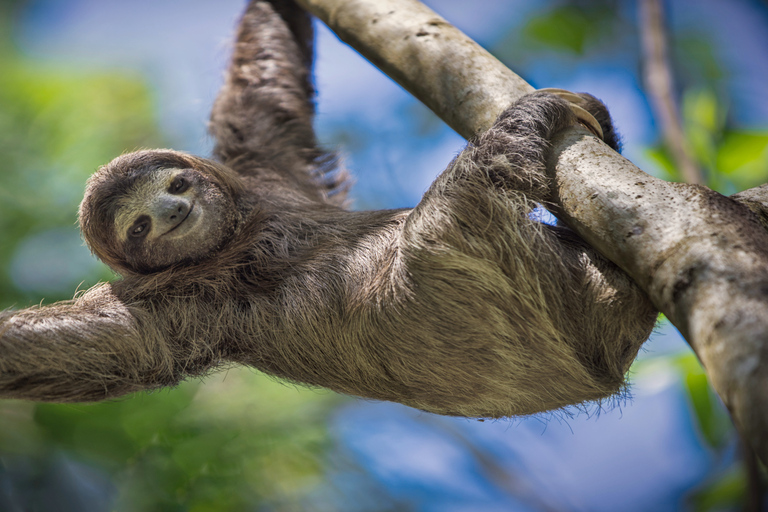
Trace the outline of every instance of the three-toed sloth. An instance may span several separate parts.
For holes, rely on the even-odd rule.
[[[431,412],[474,417],[497,417],[533,413],[607,397],[621,391],[627,369],[654,325],[656,313],[644,293],[617,268],[605,261],[568,228],[532,221],[531,210],[553,196],[545,166],[550,138],[582,121],[563,94],[535,93],[525,97],[503,112],[490,130],[473,139],[438,178],[413,210],[349,211],[344,208],[345,174],[334,167],[334,159],[318,147],[313,130],[312,29],[310,17],[289,0],[253,1],[242,19],[226,81],[213,109],[210,128],[216,142],[212,160],[168,150],[141,151],[120,156],[97,171],[89,181],[80,210],[81,229],[90,249],[122,278],[93,288],[70,302],[0,313],[0,397],[51,401],[93,401],[173,384],[231,363],[245,364],[286,379],[361,397],[394,401]],[[591,96],[581,95],[578,102],[598,120],[604,141],[616,148],[616,138],[606,108]]]

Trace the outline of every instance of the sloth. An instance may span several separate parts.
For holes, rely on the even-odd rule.
[[[654,326],[656,311],[646,296],[621,270],[603,258],[566,226],[540,223],[530,215],[538,204],[550,204],[554,188],[545,171],[550,139],[563,130],[584,125],[618,150],[617,138],[606,107],[589,95],[553,91],[528,94],[504,111],[490,129],[473,139],[437,179],[413,210],[349,211],[346,206],[347,177],[332,155],[319,147],[313,130],[312,29],[310,16],[289,0],[251,1],[242,19],[226,80],[213,108],[209,128],[216,142],[211,160],[169,150],[145,150],[123,155],[99,169],[90,179],[78,214],[82,233],[92,252],[121,276],[118,280],[96,286],[71,301],[0,313],[0,397],[54,402],[95,401],[167,386],[233,364],[246,365],[286,380],[366,398],[398,402],[433,413],[474,417],[500,417],[530,414],[612,397],[625,388],[625,373]]]

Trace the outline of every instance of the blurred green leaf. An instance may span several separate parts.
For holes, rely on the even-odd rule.
[[[68,456],[109,473],[117,486],[118,496],[114,510],[123,511],[207,510],[240,511],[255,503],[273,503],[282,507],[300,509],[309,494],[324,482],[322,455],[329,446],[324,420],[332,406],[342,399],[338,395],[287,386],[250,369],[239,368],[210,376],[205,385],[195,382],[185,382],[176,389],[136,394],[121,400],[87,405],[30,404],[11,401],[0,402],[0,415],[3,419],[3,428],[0,432],[0,453],[25,453],[27,458],[37,453],[37,464],[44,468],[55,452],[62,451]]]
[[[685,130],[690,147],[697,162],[705,168],[711,171],[716,168],[716,149],[723,132],[725,113],[725,109],[721,107],[717,97],[710,89],[689,90],[683,95],[682,108],[682,116]]]
[[[614,2],[604,1],[571,2],[566,5],[556,6],[537,16],[531,18],[521,32],[522,40],[550,49],[580,55],[584,54],[588,46],[607,40],[616,41],[616,31],[623,27],[623,21]]]
[[[584,11],[574,6],[564,6],[550,10],[540,16],[533,18],[526,26],[523,32],[524,36],[545,46],[560,50],[567,50],[577,54],[583,53],[587,38],[592,28],[592,21]]]
[[[711,87],[727,76],[717,58],[718,50],[713,44],[712,39],[702,32],[681,30],[679,34],[669,34],[673,38],[668,47],[672,53],[675,72],[682,83],[703,83]]]
[[[730,432],[730,422],[723,406],[709,385],[707,377],[696,356],[692,352],[676,357],[673,361],[683,377],[689,401],[692,408],[699,429],[706,442],[713,448],[720,448],[728,441]]]
[[[747,490],[747,486],[743,468],[741,465],[734,465],[730,470],[721,475],[716,479],[708,482],[699,490],[692,493],[688,500],[692,507],[697,512],[707,512],[717,510],[737,510],[742,508],[744,503]]]
[[[724,121],[724,110],[720,107],[717,96],[710,89],[700,89],[688,91],[683,95],[682,111],[683,117],[690,126],[699,127],[710,133],[715,133],[722,130]]]
[[[716,160],[716,169],[733,182],[737,190],[742,190],[762,184],[768,181],[768,132],[750,131],[727,131],[722,142],[717,149]]]
[[[657,177],[670,181],[683,181],[679,171],[676,166],[668,149],[665,145],[660,144],[648,147],[644,151],[645,156],[658,166],[659,170],[662,173]]]

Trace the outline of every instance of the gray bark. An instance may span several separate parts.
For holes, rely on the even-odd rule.
[[[666,182],[649,176],[583,129],[574,127],[555,140],[549,170],[558,188],[554,212],[598,250],[625,270],[648,294],[652,301],[682,333],[702,362],[715,389],[731,413],[735,423],[764,463],[768,463],[768,318],[768,235],[764,223],[768,193],[759,188],[736,195],[738,202],[701,186]],[[416,0],[297,0],[347,42],[413,94],[462,135],[468,138],[488,128],[497,115],[513,101],[533,88],[454,27]]]

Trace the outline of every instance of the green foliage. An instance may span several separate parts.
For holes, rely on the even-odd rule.
[[[657,144],[657,145],[646,148],[644,152],[644,155],[655,164],[659,172],[661,178],[672,181],[683,181],[677,168],[667,147],[662,144]]]
[[[733,431],[731,421],[724,406],[710,386],[705,372],[695,354],[691,352],[684,352],[642,359],[635,362],[632,369],[632,374],[637,377],[654,378],[658,375],[677,375],[685,389],[693,420],[702,439],[713,451],[724,449],[732,439]]]
[[[684,129],[694,153],[703,164],[711,168],[714,163],[714,150],[724,127],[725,115],[725,109],[720,105],[714,91],[703,89],[689,91],[683,96],[682,109],[682,116],[684,123]]]
[[[109,474],[118,489],[113,511],[241,511],[256,503],[270,504],[276,510],[301,509],[301,503],[323,482],[322,455],[328,444],[324,420],[330,405],[339,401],[338,396],[330,393],[296,389],[279,383],[251,370],[241,368],[210,377],[204,386],[189,381],[173,390],[164,390],[151,394],[137,394],[123,400],[89,405],[32,404],[14,401],[0,402],[0,415],[3,419],[3,428],[0,432],[0,454],[7,458],[19,453],[43,469],[52,464],[59,453]]]
[[[688,31],[680,34],[670,33],[671,40],[669,47],[674,64],[674,72],[684,83],[709,84],[716,84],[727,76],[716,57],[717,49],[707,34]]]
[[[160,141],[153,117],[151,101],[147,88],[140,78],[114,74],[73,72],[25,62],[7,56],[0,59],[0,76],[0,160],[2,167],[0,178],[0,230],[3,234],[3,243],[0,247],[0,268],[7,271],[0,273],[0,308],[34,298],[13,284],[7,270],[14,253],[26,237],[57,228],[67,230],[73,239],[77,237],[76,212],[88,176],[99,166],[122,152],[139,147],[157,145]],[[67,282],[59,295],[53,294],[49,299],[70,298],[83,275],[78,280]],[[89,277],[89,284],[108,275],[102,266]],[[77,257],[89,257],[84,249]]]
[[[492,48],[492,52],[503,61],[515,64],[511,68],[525,76],[526,65],[539,69],[542,59],[557,62],[558,70],[564,75],[582,66],[584,57],[601,53],[610,53],[627,45],[627,36],[632,36],[633,26],[627,24],[617,3],[611,0],[595,0],[570,2],[541,11],[528,18],[519,29],[512,29]]]
[[[672,361],[681,376],[687,391],[687,396],[697,425],[702,436],[709,446],[713,448],[723,448],[730,438],[731,430],[731,423],[726,411],[719,399],[710,386],[706,374],[696,356],[692,352],[675,357]]]
[[[685,131],[691,153],[696,162],[705,172],[708,186],[725,194],[730,194],[765,183],[768,178],[768,131],[732,129],[727,124],[727,111],[723,100],[719,99],[711,89],[688,90],[683,97],[681,112]],[[661,168],[664,178],[676,181],[683,181],[666,145],[659,144],[646,150],[646,154]]]
[[[696,355],[690,351],[675,354],[638,360],[633,366],[633,375],[640,378],[657,378],[656,375],[676,375],[684,387],[692,421],[698,436],[708,448],[715,462],[709,475],[699,487],[690,491],[686,497],[691,509],[702,512],[713,510],[735,510],[740,508],[743,504],[747,486],[746,474],[740,460],[732,461],[732,451],[738,442],[731,420],[725,407],[710,386],[707,376]]]
[[[738,510],[743,508],[747,491],[746,480],[743,467],[737,464],[723,474],[712,480],[705,483],[700,490],[694,492],[688,500],[693,511],[700,512],[727,510]]]
[[[543,46],[556,50],[564,50],[577,54],[583,54],[587,43],[591,36],[601,33],[603,27],[610,26],[609,21],[610,13],[606,9],[596,8],[584,8],[573,5],[566,5],[549,10],[540,16],[533,18],[526,26],[523,33],[524,37]]]
[[[732,182],[737,190],[742,190],[760,185],[768,181],[768,131],[760,131],[728,130],[724,134],[715,156],[715,167],[724,178]]]

